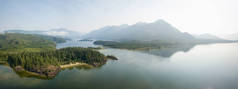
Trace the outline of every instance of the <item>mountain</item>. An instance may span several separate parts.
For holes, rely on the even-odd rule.
[[[72,31],[67,29],[61,28],[57,29],[45,30],[20,30],[14,29],[16,30],[12,29],[14,30],[7,30],[3,32],[8,33],[16,33],[31,34],[36,34],[43,35],[54,36],[58,37],[67,38],[75,39],[81,36],[82,35],[78,32]]]
[[[165,41],[182,41],[180,40],[186,41],[190,41],[195,39],[193,36],[187,33],[180,32],[180,31],[165,21],[163,20],[158,20],[152,23],[142,23],[144,22],[137,23],[133,25],[126,25],[114,26],[110,26],[104,27],[89,33],[84,36],[82,36],[86,39],[90,39],[105,40],[123,41],[128,40],[147,41],[152,41],[156,40]]]
[[[142,23],[144,22],[137,23],[133,25],[129,25],[111,26],[104,27],[89,33],[82,37],[85,39],[91,39],[98,40],[94,42],[94,44],[99,45],[101,45],[113,48],[129,49],[136,50],[146,49],[147,50],[153,48],[161,49],[164,48],[176,46],[193,45],[199,44],[218,43],[223,43],[232,42],[234,41],[224,40],[219,38],[208,34],[198,36],[198,38],[195,37],[187,33],[182,32],[165,21],[163,20],[158,20],[152,23]]]
[[[193,35],[195,38],[200,39],[214,40],[225,40],[223,39],[218,37],[207,33],[205,34],[197,35]]]

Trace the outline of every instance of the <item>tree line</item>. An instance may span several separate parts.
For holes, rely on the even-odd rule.
[[[59,66],[59,65],[72,63],[79,62],[85,63],[93,65],[96,63],[97,64],[105,64],[106,60],[106,56],[97,51],[92,50],[94,49],[75,47],[69,47],[71,48],[66,48],[55,50],[50,51],[34,52],[23,52],[14,54],[10,54],[2,55],[2,57],[6,57],[7,60],[10,65],[10,66],[14,67],[17,66],[21,66],[26,69],[29,70],[43,66],[52,65]]]

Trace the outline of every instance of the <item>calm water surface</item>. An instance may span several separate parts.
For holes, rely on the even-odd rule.
[[[45,80],[33,78],[22,78],[17,75],[12,69],[6,66],[0,66],[0,89],[65,89],[238,89],[238,43],[230,43],[228,44],[222,44],[200,45],[194,46],[187,48],[171,48],[159,50],[154,49],[147,51],[134,51],[115,49],[104,49],[99,51],[105,54],[115,55],[119,60],[117,61],[109,61],[103,66],[99,68],[88,69],[84,69],[78,68],[67,69],[59,73],[54,79],[50,80]]]

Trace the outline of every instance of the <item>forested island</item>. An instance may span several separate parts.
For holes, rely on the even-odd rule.
[[[173,42],[157,41],[135,41],[137,40],[129,41],[102,41],[98,40],[100,41],[95,41],[94,44],[97,45],[102,45],[106,47],[115,48],[123,49],[136,50],[142,50],[153,49],[151,48],[156,49],[158,49],[167,47],[171,47],[181,45],[194,45],[193,43],[189,44],[182,44],[177,42]]]
[[[102,65],[105,64],[108,58],[112,59],[116,59],[116,57],[110,55],[108,57],[92,48],[69,47],[68,48],[56,49],[56,44],[60,39],[60,42],[63,42],[64,40],[60,38],[54,38],[41,36],[37,35],[21,34],[16,34],[10,33],[12,34],[5,33],[7,34],[0,34],[0,61],[5,62],[17,72],[17,73],[22,74],[30,74],[31,76],[35,76],[43,78],[52,78],[56,76],[61,70],[63,68],[65,68],[73,65],[84,65],[88,66],[97,67]]]
[[[193,46],[199,44],[203,44],[220,43],[229,43],[236,42],[238,41],[221,40],[202,40],[198,39],[200,40],[191,40],[183,41],[185,40],[181,41],[163,40],[144,41],[136,40],[116,41],[107,41],[99,40],[94,42],[93,44],[97,45],[101,45],[106,47],[115,48],[123,49],[136,50],[141,50],[156,49],[169,48],[174,47]]]

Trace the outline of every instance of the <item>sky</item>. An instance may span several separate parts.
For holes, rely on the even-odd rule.
[[[183,32],[188,32],[192,34],[199,34],[208,33],[216,35],[223,35],[227,34],[238,33],[238,0],[0,0],[0,31],[11,29],[39,30],[46,30],[58,28],[65,28],[70,30],[77,31],[83,33],[87,33],[105,26],[128,24],[130,25],[139,22],[153,22],[159,19],[162,19],[166,21]]]

